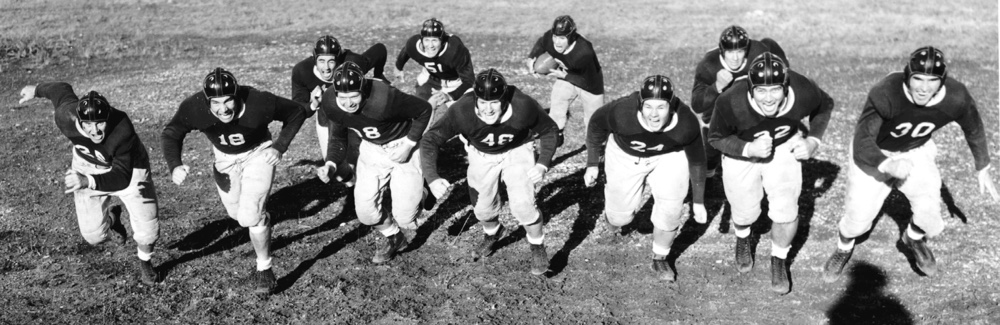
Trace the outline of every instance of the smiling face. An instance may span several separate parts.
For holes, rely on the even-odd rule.
[[[84,132],[84,135],[91,139],[95,144],[99,144],[104,140],[106,133],[105,133],[107,124],[106,121],[81,121],[80,124],[81,128]]]
[[[657,130],[661,130],[670,123],[672,117],[670,113],[669,104],[666,100],[658,99],[648,99],[643,102],[640,112],[645,123],[649,126]]]
[[[360,92],[338,92],[336,99],[337,104],[340,109],[348,113],[354,113],[359,110],[362,97]]]
[[[567,36],[563,36],[553,35],[552,37],[553,45],[556,51],[560,52],[561,53],[565,51],[568,46],[569,42]]]
[[[725,50],[723,53],[723,59],[725,63],[730,70],[734,70],[740,67],[743,63],[745,59],[746,55],[746,51],[743,49],[734,49],[732,50]]]
[[[224,123],[230,123],[235,117],[235,98],[232,96],[224,96],[220,97],[214,97],[210,98],[210,110],[214,116]]]
[[[476,115],[484,122],[491,125],[496,123],[500,119],[502,112],[502,105],[500,99],[494,100],[486,100],[479,98],[481,99],[477,99],[476,108]]]
[[[432,56],[437,54],[441,49],[442,43],[440,38],[434,37],[423,37],[421,41],[423,46],[423,49],[425,53]]]
[[[316,69],[319,73],[321,78],[327,81],[332,80],[333,75],[333,71],[336,66],[336,61],[334,55],[319,55],[316,59],[315,66],[316,64]]]
[[[770,85],[768,86],[758,86],[753,88],[753,99],[761,110],[768,116],[774,116],[776,115],[780,105],[785,98],[785,93],[783,87],[780,85]]]
[[[912,74],[908,80],[909,93],[915,104],[922,106],[926,105],[941,87],[942,81],[940,77],[923,74]]]

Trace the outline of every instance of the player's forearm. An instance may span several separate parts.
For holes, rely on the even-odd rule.
[[[715,101],[719,95],[714,86],[715,85],[707,85],[696,81],[692,93],[692,97],[691,99],[692,103],[691,107],[694,112],[701,114],[714,108]]]
[[[440,145],[434,142],[438,141],[431,141],[426,137],[420,142],[420,156],[422,173],[425,181],[429,183],[441,177],[440,176],[437,171],[437,161],[439,154]]]
[[[406,45],[404,45],[404,46],[400,51],[396,58],[395,65],[394,65],[396,70],[402,70],[409,59],[409,56],[406,50]]]
[[[689,175],[692,192],[692,202],[698,204],[704,204],[704,193],[706,185],[707,165],[704,144],[700,137],[685,147],[685,151],[688,161]]]
[[[432,113],[432,109],[429,103],[411,95],[411,99],[406,107],[417,110],[420,113],[414,118],[407,135],[408,139],[416,143],[420,143],[422,137],[424,132],[428,126],[430,118]]]
[[[821,101],[820,107],[815,113],[810,116],[810,123],[809,136],[821,140],[828,126],[835,105],[834,100],[825,93],[821,91],[822,100]]]
[[[553,124],[551,128],[540,133],[539,142],[539,154],[536,163],[551,169],[552,159],[557,148],[558,128]]]
[[[284,98],[278,97],[276,104],[277,106],[275,110],[277,116],[283,124],[282,129],[280,130],[278,138],[273,141],[271,147],[282,153],[286,151],[291,142],[304,123],[306,116],[306,110],[297,103],[293,101]]]
[[[882,119],[873,108],[870,110],[866,109],[862,114],[858,121],[852,142],[854,160],[858,162],[869,166],[876,167],[883,163],[888,157],[882,153],[876,142],[876,136],[882,124]]]
[[[35,89],[35,97],[51,99],[55,109],[58,108],[64,104],[70,102],[77,101],[78,99],[71,85],[64,82],[52,82],[50,83],[42,83],[37,85]]]
[[[966,99],[973,104],[968,107],[966,114],[957,121],[963,132],[974,159],[975,167],[977,171],[981,170],[990,164],[990,157],[987,139],[982,119],[971,97]]]
[[[161,143],[163,155],[170,171],[179,166],[183,165],[181,157],[183,141],[189,131],[187,131],[182,128],[172,125],[168,125],[161,134]]]
[[[89,187],[94,190],[106,192],[113,192],[122,190],[128,187],[131,183],[132,169],[127,162],[118,162],[116,156],[116,160],[112,165],[111,171],[102,174],[94,175],[89,175],[88,179],[92,182]]]
[[[532,59],[536,58],[542,54],[545,50],[544,47],[544,41],[545,35],[544,35],[538,39],[533,46],[529,53],[527,57]]]

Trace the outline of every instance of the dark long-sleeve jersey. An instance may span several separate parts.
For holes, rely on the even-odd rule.
[[[508,87],[502,100],[508,107],[496,124],[486,124],[475,114],[477,98],[472,94],[466,94],[453,104],[444,116],[430,128],[421,141],[421,163],[425,179],[430,182],[440,177],[437,171],[437,163],[439,148],[443,143],[456,135],[461,135],[478,151],[489,154],[500,154],[516,148],[536,138],[540,139],[538,156],[536,163],[549,168],[556,147],[558,128],[554,121],[546,114],[539,103],[513,86]]]
[[[801,122],[805,117],[809,117],[808,136],[821,140],[826,129],[834,106],[834,100],[811,80],[791,70],[788,70],[790,81],[786,98],[780,107],[776,117],[767,117],[759,111],[749,93],[747,81],[735,83],[718,98],[714,114],[711,120],[709,134],[709,143],[724,154],[733,157],[742,157],[745,145],[764,133],[770,134],[772,141],[772,146],[776,147],[787,141],[805,127]]]
[[[706,171],[706,159],[700,124],[697,117],[689,107],[675,96],[669,103],[671,111],[675,112],[671,122],[660,131],[649,131],[640,123],[642,103],[638,91],[600,107],[592,116],[587,129],[588,167],[598,166],[604,153],[603,149],[609,137],[626,153],[632,156],[643,158],[684,150],[688,160],[688,165],[692,187],[693,203],[703,203]]]
[[[405,137],[419,145],[431,115],[431,107],[429,103],[415,96],[403,92],[380,81],[367,79],[368,86],[362,89],[362,101],[357,112],[349,113],[339,108],[336,102],[336,92],[326,92],[323,97],[321,108],[331,120],[329,133],[330,139],[326,160],[339,164],[345,159],[348,135],[347,130],[353,131],[363,140],[380,145]]]
[[[788,63],[783,51],[773,40],[765,39],[764,42],[751,39],[747,54],[742,65],[736,69],[729,69],[723,61],[722,52],[718,47],[708,51],[696,67],[694,84],[692,88],[691,107],[696,112],[710,118],[717,98],[721,94],[715,86],[717,72],[724,69],[733,74],[733,80],[723,90],[728,89],[738,78],[746,76],[751,61],[758,56],[766,52],[772,52]]]
[[[953,121],[960,126],[973,155],[976,170],[981,170],[989,165],[990,159],[983,123],[975,103],[964,84],[951,78],[946,79],[942,88],[926,107],[918,106],[911,101],[905,88],[906,76],[901,72],[896,72],[888,75],[870,90],[866,103],[857,123],[853,140],[854,160],[862,169],[871,175],[877,174],[877,167],[888,158],[880,151],[904,152],[921,146],[930,140],[934,131]]]
[[[134,129],[132,122],[125,112],[112,108],[106,125],[104,140],[100,143],[95,143],[81,131],[76,113],[79,100],[70,84],[60,82],[43,83],[36,86],[35,97],[51,99],[55,110],[54,117],[56,126],[73,144],[75,154],[86,161],[108,171],[100,174],[89,175],[93,180],[92,189],[100,191],[111,192],[125,189],[131,182],[133,169],[149,169],[150,165],[147,151]]]
[[[182,164],[181,156],[183,141],[187,134],[193,130],[201,131],[219,151],[229,154],[236,154],[249,151],[272,138],[267,126],[273,121],[281,121],[283,125],[278,137],[270,146],[283,154],[305,120],[305,109],[294,101],[246,86],[242,86],[237,90],[236,117],[228,123],[221,122],[210,110],[209,101],[203,92],[196,92],[182,102],[174,116],[164,129],[161,135],[164,156],[170,170]]]
[[[292,70],[291,84],[292,88],[292,100],[303,105],[307,114],[307,118],[312,116],[315,112],[309,109],[311,93],[318,85],[324,92],[332,84],[332,80],[322,80],[315,71],[316,61],[316,56],[310,56],[297,63]],[[350,50],[344,50],[343,53],[335,58],[335,67],[338,67],[345,62],[352,62],[356,64],[366,73],[373,68],[373,62],[361,54],[355,53]],[[322,111],[318,109],[320,116],[320,124],[324,126],[328,125]]]
[[[461,79],[461,85],[448,94],[454,100],[459,98],[472,87],[474,80],[474,70],[470,52],[458,36],[449,34],[442,40],[441,48],[436,55],[428,56],[421,52],[422,39],[419,34],[411,37],[400,51],[395,62],[395,69],[402,70],[408,60],[411,59],[428,71],[432,77],[443,80],[450,80]]]
[[[552,58],[562,62],[566,69],[567,75],[564,80],[594,95],[604,94],[603,72],[592,43],[581,35],[577,35],[576,39],[570,43],[564,53],[560,53],[554,48],[551,31],[546,31],[536,42],[528,55],[529,58],[536,58],[544,52],[548,53]]]

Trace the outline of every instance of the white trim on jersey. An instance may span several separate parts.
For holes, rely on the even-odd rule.
[[[939,90],[928,102],[924,107],[930,107],[939,103],[943,100],[946,95],[946,87],[942,84]],[[910,93],[910,89],[906,83],[903,83],[903,92],[906,98],[912,103],[916,104],[913,99]]]
[[[794,105],[795,99],[795,94],[794,89],[790,86],[788,86],[788,93],[783,101],[780,105],[778,112],[774,117],[779,117],[787,114]],[[750,92],[747,92],[747,98],[749,103],[754,111],[763,116],[770,116],[764,113],[759,107],[756,102],[752,97]]]

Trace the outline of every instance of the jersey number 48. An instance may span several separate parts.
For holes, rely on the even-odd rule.
[[[513,134],[501,134],[495,137],[493,133],[489,134],[480,141],[490,146],[503,145],[510,142],[514,138]]]

